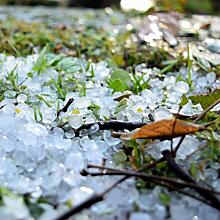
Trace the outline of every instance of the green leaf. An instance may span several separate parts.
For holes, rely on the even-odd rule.
[[[207,59],[196,56],[193,56],[194,60],[199,67],[205,71],[208,72],[211,67],[210,63]]]
[[[124,97],[118,104],[115,109],[115,112],[114,113],[116,114],[123,110],[128,106],[127,101],[126,97],[125,99]]]
[[[65,203],[70,209],[73,205],[73,203],[71,199],[67,200]]]
[[[74,73],[78,71],[81,71],[81,67],[77,65],[76,64],[74,61],[74,59],[70,57],[64,57],[57,63],[56,68],[57,70],[62,71],[62,70],[66,72],[67,73]]]
[[[98,111],[100,110],[100,106],[99,106],[94,103],[92,103],[89,107],[88,105],[88,109],[92,111],[96,118],[100,117],[98,115]]]
[[[131,78],[130,77],[129,72],[126,71],[122,69],[118,69],[114,71],[113,71],[111,75],[110,80],[113,81],[117,79],[119,79],[125,82],[126,83],[127,83],[131,82]]]
[[[164,68],[160,70],[159,75],[166,73],[170,71],[172,71],[172,70],[180,61],[180,59],[174,59],[176,60],[171,60],[163,61],[162,64],[166,66]]]
[[[115,164],[117,165],[124,164],[127,160],[127,155],[121,150],[117,152],[116,152],[113,157],[112,159]]]
[[[192,89],[192,69],[191,71],[192,67],[192,62],[190,58],[190,54],[189,43],[187,43],[187,73],[188,71],[187,76],[187,82],[190,88],[191,91]]]
[[[162,203],[167,206],[167,204],[168,206],[171,200],[169,195],[165,193],[161,192],[159,195],[159,198]]]
[[[180,103],[180,107],[182,107],[188,103],[188,100],[185,94],[184,96],[183,94],[182,99]]]
[[[198,95],[189,96],[189,99],[191,99],[193,103],[193,104],[197,104],[200,103],[204,110],[205,109],[208,107],[220,98],[220,89],[216,89],[213,93],[202,94]]]
[[[115,80],[108,86],[114,90],[114,92],[121,92],[125,91],[127,87],[126,84],[125,84],[119,79],[117,79]]]
[[[128,89],[132,83],[129,73],[129,72],[126,71],[121,69],[116,69],[118,70],[113,71],[108,82],[109,83],[109,87],[113,89],[115,93],[116,92],[122,92]]]
[[[64,55],[62,54],[53,56],[55,55],[51,54],[50,55],[52,56],[49,56],[50,61],[49,59],[48,64],[48,66],[57,66],[59,62],[60,63],[62,60],[63,58],[64,60]]]
[[[198,170],[195,164],[193,163],[191,166],[190,171],[191,175],[195,178],[197,177],[197,170]]]
[[[33,71],[34,70],[40,73],[46,66],[46,55],[49,49],[49,44],[46,44],[46,45],[41,51],[39,54],[39,55],[35,64],[33,67]]]

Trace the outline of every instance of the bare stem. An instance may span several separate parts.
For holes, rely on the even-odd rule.
[[[57,113],[58,117],[59,116],[61,112],[67,112],[67,110],[72,103],[73,103],[74,99],[72,98],[70,98],[64,107],[60,109]]]
[[[198,116],[193,122],[194,123],[196,123],[208,112],[218,104],[220,103],[220,98],[208,107],[199,115]]]
[[[218,104],[220,103],[220,99],[219,99],[216,101],[204,110],[201,114],[197,116],[195,120],[194,119],[193,123],[197,123],[204,115]],[[186,135],[182,136],[176,147],[173,152],[174,158],[176,155],[176,154],[182,143],[185,138]]]
[[[84,175],[99,176],[110,175],[108,176],[115,175],[124,175],[130,177],[136,177],[144,179],[150,181],[156,180],[162,182],[166,182],[182,188],[189,187],[196,189],[204,190],[204,191],[220,195],[220,192],[207,188],[206,188],[194,183],[184,181],[176,180],[172,178],[162,176],[150,175],[145,174],[136,172],[129,171],[118,169],[119,170],[106,167],[102,167],[103,170],[105,170],[105,172],[90,172],[87,170],[85,170],[83,171]],[[100,168],[100,166],[91,165],[90,168]]]
[[[137,173],[117,172],[104,172],[106,173],[100,172],[90,172],[86,171],[87,173],[87,175],[96,176],[100,176],[109,175],[107,176],[116,175],[127,175],[123,178],[133,177],[137,177],[142,179],[145,180],[156,183],[158,185],[163,186],[167,188],[181,193],[191,197],[200,201],[213,207],[214,207],[209,200],[206,200],[197,196],[193,194],[183,190],[177,187],[190,187],[201,190],[204,190],[205,192],[216,193],[220,195],[220,192],[218,192],[204,188],[198,186],[190,183],[184,182],[175,181],[175,180],[169,178],[156,176],[152,175],[146,175]]]
[[[95,194],[94,194],[85,201],[78,205],[70,209],[66,212],[61,215],[57,218],[54,220],[66,220],[75,214],[83,210],[84,209],[89,208],[93,205],[99,202],[104,200],[105,195],[109,192],[119,184],[125,180],[127,178],[125,177],[116,181],[112,184],[106,189],[101,193]]]
[[[167,150],[166,150],[162,152],[167,162],[168,167],[181,179],[187,182],[193,183],[199,186],[199,184],[187,173],[177,164],[172,156],[171,152]],[[220,202],[217,197],[216,198],[213,194],[206,191],[204,191],[204,189],[197,188],[197,189],[195,188],[196,191],[207,200],[209,200],[212,207],[216,208],[216,209],[220,210]]]
[[[83,129],[88,129],[92,126],[96,124],[98,125],[100,130],[111,130],[111,129],[115,131],[123,130],[125,129],[130,130],[130,131],[143,126],[147,124],[146,123],[140,122],[128,122],[113,120],[109,121],[102,121],[95,123],[84,124],[79,128],[76,131],[78,132]],[[68,123],[66,122],[64,123],[59,125],[59,127],[62,127]]]

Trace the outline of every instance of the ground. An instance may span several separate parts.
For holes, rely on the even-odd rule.
[[[93,195],[98,196],[102,201],[96,204],[90,201],[91,207],[78,212],[71,219],[127,219],[131,220],[178,219],[220,219],[219,200],[220,183],[219,179],[220,145],[219,138],[220,112],[220,39],[219,17],[205,16],[187,16],[175,13],[155,13],[151,15],[121,12],[108,8],[102,10],[34,8],[27,8],[0,7],[0,14],[0,140],[0,181],[1,185],[0,198],[0,209],[1,219],[66,219],[63,215],[88,199]],[[155,138],[141,139],[133,138],[137,128],[150,124],[143,136],[151,135],[150,131],[158,131]],[[178,125],[181,133],[187,126],[186,133],[179,134],[175,129]],[[127,179],[115,185],[125,174]],[[171,133],[167,134],[171,124]],[[103,194],[110,187],[111,191]],[[176,145],[179,149],[175,153]],[[184,142],[178,144],[180,139]]]

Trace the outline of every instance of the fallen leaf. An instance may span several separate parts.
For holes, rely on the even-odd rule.
[[[177,119],[164,119],[166,120],[162,120],[145,125],[140,128],[136,129],[131,132],[130,133],[121,135],[121,138],[125,140],[128,139],[169,139],[197,132],[198,131],[203,130],[206,128],[204,126],[191,123],[187,122]]]

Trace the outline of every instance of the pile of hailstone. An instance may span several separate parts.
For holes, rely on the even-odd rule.
[[[58,69],[53,66],[48,66],[40,71],[35,70],[38,54],[32,55],[25,58],[17,58],[1,54],[0,59],[0,79],[3,93],[0,104],[0,185],[18,194],[29,194],[35,202],[40,197],[46,197],[51,203],[45,203],[41,205],[43,212],[38,219],[43,220],[53,219],[58,215],[68,209],[67,204],[77,205],[93,193],[101,191],[111,184],[117,178],[111,177],[82,177],[79,172],[89,163],[101,164],[103,158],[107,159],[107,166],[115,166],[111,157],[122,147],[121,139],[112,138],[109,130],[100,131],[98,127],[94,126],[86,130],[82,130],[76,135],[74,131],[82,126],[83,124],[112,119],[134,122],[142,121],[146,122],[150,121],[147,115],[152,114],[156,120],[173,117],[173,113],[177,113],[182,94],[190,94],[190,90],[186,76],[186,69],[182,69],[177,73],[168,73],[163,80],[153,77],[157,69],[148,69],[144,64],[136,67],[136,76],[145,73],[145,80],[149,80],[149,89],[145,89],[138,95],[132,94],[126,101],[126,105],[121,105],[121,101],[114,101],[121,93],[113,93],[112,89],[108,87],[107,80],[112,70],[106,62],[93,63],[88,67],[88,63],[84,60],[73,58],[67,60],[72,65],[71,70]],[[147,220],[164,219],[167,214],[166,207],[160,203],[157,195],[161,192],[161,187],[156,187],[150,191],[146,190],[138,191],[135,186],[135,182],[131,179],[117,187],[107,196],[105,201],[95,205],[90,209],[79,214],[75,219],[127,219],[134,220],[143,219]],[[190,198],[173,196],[170,206],[170,219],[200,219],[208,213],[212,213],[211,219],[219,219],[219,214],[213,209]],[[3,196],[0,211],[1,219],[34,219],[21,197]],[[198,72],[192,71],[192,77],[195,93],[205,92],[209,89],[214,89],[220,85],[215,73],[211,72],[204,76]],[[195,136],[188,136],[183,143],[184,147],[180,149],[178,156],[180,160],[185,158],[189,154],[199,147],[200,143]],[[189,116],[201,113],[203,109],[200,105],[194,105],[189,101],[181,110],[180,114]],[[153,148],[149,148],[148,154],[155,158],[161,157],[160,152],[167,146],[166,142],[157,142]],[[57,83],[60,75],[68,91],[63,100],[60,96],[63,91],[58,91]],[[57,113],[71,98],[75,99],[66,112]],[[176,81],[177,74],[182,76],[180,81]],[[91,106],[98,106],[95,112]],[[56,210],[52,204],[57,204]],[[133,207],[138,207],[139,212]],[[217,110],[220,106],[216,106]]]

